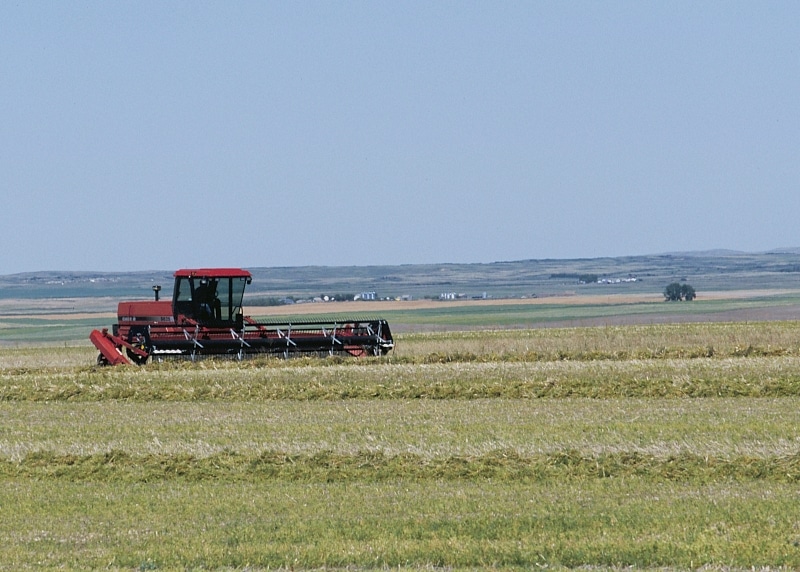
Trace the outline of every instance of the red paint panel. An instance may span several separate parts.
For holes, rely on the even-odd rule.
[[[144,301],[122,302],[118,303],[118,317],[120,321],[129,320],[136,317],[163,317],[168,321],[172,321],[172,304],[171,300],[165,300],[163,301]]]
[[[97,330],[93,330],[90,335],[90,339],[95,346],[111,365],[117,365],[130,364],[126,357],[121,354],[112,340],[102,332]]]

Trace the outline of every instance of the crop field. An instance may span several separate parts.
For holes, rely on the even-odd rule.
[[[94,366],[95,350],[85,345],[5,346],[0,356],[0,569],[34,568],[151,570],[388,569],[584,568],[735,569],[800,567],[800,323],[793,321],[649,324],[556,328],[481,329],[443,332],[407,331],[396,336],[397,350],[383,358],[167,362],[116,368]]]
[[[687,322],[744,322],[774,320],[800,320],[800,290],[763,289],[710,292],[704,292],[701,298],[689,304],[666,304],[661,294],[630,294],[563,296],[524,299],[437,301],[432,300],[360,302],[338,302],[331,304],[302,304],[262,307],[245,307],[245,312],[258,319],[278,319],[284,321],[342,316],[354,317],[382,317],[387,319],[396,333],[559,327],[598,326]],[[96,299],[0,299],[0,347],[18,347],[27,345],[58,344],[65,345],[88,344],[88,331],[108,327],[115,321],[115,307],[107,296]]]

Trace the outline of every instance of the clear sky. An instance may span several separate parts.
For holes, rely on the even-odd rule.
[[[205,266],[373,265],[614,256],[722,248],[753,251],[800,246],[800,2],[672,1],[346,1],[203,1],[0,2],[0,274],[46,270],[120,271]]]

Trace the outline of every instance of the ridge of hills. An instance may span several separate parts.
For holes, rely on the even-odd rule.
[[[576,294],[645,293],[662,292],[666,284],[675,281],[691,283],[698,292],[716,290],[800,289],[800,248],[782,248],[760,253],[719,250],[612,257],[572,259],[537,259],[483,263],[456,263],[353,266],[248,267],[254,278],[247,295],[252,300],[258,297],[311,296],[375,292],[378,297],[438,298],[441,294],[452,293],[462,296],[500,298]],[[124,272],[47,271],[0,275],[0,298],[23,298],[107,297],[139,299],[152,297],[152,285],[159,284],[169,291],[174,269]]]

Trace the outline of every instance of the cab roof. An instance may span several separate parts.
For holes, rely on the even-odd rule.
[[[191,277],[224,278],[232,277],[233,278],[251,278],[251,275],[249,271],[238,268],[201,268],[197,269],[179,269],[174,273],[174,277]]]

